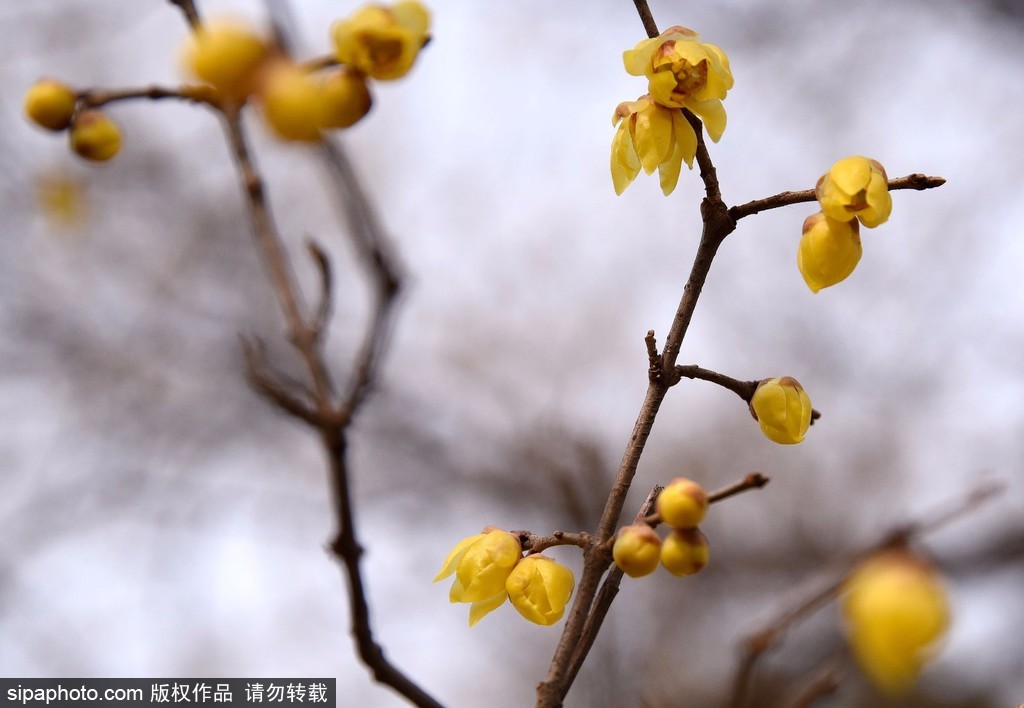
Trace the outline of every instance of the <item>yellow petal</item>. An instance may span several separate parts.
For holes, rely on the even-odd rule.
[[[727,118],[725,110],[721,100],[715,99],[710,99],[705,101],[687,101],[685,105],[701,119],[712,141],[718,142],[725,130]]]
[[[443,564],[442,568],[432,581],[437,582],[453,574],[456,570],[458,564],[470,546],[477,541],[483,538],[486,535],[482,533],[462,539],[448,555]]]
[[[502,591],[489,598],[475,602],[471,605],[469,617],[469,626],[472,627],[485,616],[502,605],[508,597],[507,592],[503,589]]]
[[[829,179],[846,194],[853,195],[867,188],[872,172],[869,160],[861,156],[852,156],[837,161],[829,171]]]
[[[521,546],[517,537],[508,532],[496,529],[491,531],[468,548],[456,567],[456,575],[464,590],[462,594],[463,601],[472,602],[483,600],[491,597],[503,587],[508,576],[521,557]]]
[[[633,50],[628,50],[623,53],[623,58],[625,69],[630,75],[639,76],[643,76],[646,68],[649,64],[654,53],[661,44],[663,40],[660,38],[647,39],[640,42],[635,46]]]
[[[866,197],[867,207],[857,212],[857,216],[863,225],[869,228],[873,228],[887,221],[891,213],[892,202],[884,172],[880,174],[876,172],[872,176],[871,180],[867,188]]]
[[[421,3],[415,0],[403,0],[392,5],[391,11],[398,24],[416,34],[426,35],[428,31],[430,22],[430,14],[426,7]]]
[[[673,129],[672,112],[655,104],[651,104],[646,108],[637,113],[634,134],[634,144],[637,154],[646,173],[651,174],[666,158],[671,156]]]
[[[621,195],[628,186],[636,177],[640,169],[640,162],[635,152],[631,138],[629,134],[627,121],[620,124],[613,139],[611,154],[611,171],[614,187],[617,195]]]

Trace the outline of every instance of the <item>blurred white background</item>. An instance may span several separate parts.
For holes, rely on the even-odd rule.
[[[627,580],[568,704],[575,706],[720,706],[729,688],[739,640],[771,616],[793,587],[834,558],[992,477],[1009,485],[1003,497],[922,544],[944,571],[955,614],[949,641],[907,705],[998,706],[1024,701],[1024,486],[1021,481],[1024,384],[1020,220],[1024,7],[1012,1],[868,0],[858,3],[734,0],[651,3],[658,25],[685,24],[728,52],[737,83],[726,101],[729,128],[711,151],[728,204],[811,186],[832,162],[851,153],[875,157],[895,176],[919,171],[948,178],[941,190],[896,193],[891,221],[863,235],[865,256],[850,280],[812,296],[794,259],[807,204],[744,219],[719,252],[680,359],[745,379],[791,374],[803,383],[823,417],[802,445],[782,448],[766,440],[734,395],[702,382],[683,382],[663,406],[626,512],[630,515],[653,485],[684,473],[715,489],[757,469],[773,477],[768,488],[717,506],[703,527],[712,542],[712,565],[696,578]],[[23,90],[44,74],[80,87],[174,84],[187,28],[170,2],[0,2],[0,432],[0,673],[6,676],[338,676],[343,706],[400,706],[357,662],[348,633],[343,577],[323,546],[334,529],[315,437],[259,400],[243,383],[238,334],[260,334],[287,363],[277,310],[260,270],[230,160],[214,117],[196,106],[140,102],[111,110],[124,129],[123,154],[100,168],[79,163],[60,138],[36,130],[20,116]],[[371,116],[342,137],[402,255],[407,285],[382,388],[359,420],[354,439],[365,565],[377,633],[391,658],[446,705],[530,706],[561,629],[528,626],[508,606],[468,630],[465,607],[447,604],[447,583],[429,583],[450,546],[487,524],[543,532],[591,528],[647,386],[643,334],[652,327],[663,341],[697,244],[700,177],[685,172],[671,198],[643,175],[619,198],[607,172],[613,108],[645,92],[645,83],[623,72],[620,53],[645,37],[633,5],[625,0],[487,2],[432,0],[434,38],[407,79],[379,87]],[[341,376],[357,338],[367,296],[314,151],[269,138],[252,119],[279,227],[293,245],[313,234],[331,250],[340,284],[330,352]],[[766,698],[841,645],[834,613],[827,611],[766,659],[759,689]],[[357,3],[294,1],[298,38],[309,56],[328,52],[328,26]],[[80,182],[85,216],[75,228],[59,224],[40,204],[40,184],[58,178]],[[825,706],[878,705],[878,698],[851,672]],[[262,2],[208,2],[200,10],[267,20]],[[575,568],[579,559],[568,549],[554,554]]]

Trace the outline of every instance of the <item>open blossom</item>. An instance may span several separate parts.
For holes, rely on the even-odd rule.
[[[802,442],[810,424],[812,409],[809,397],[797,380],[788,376],[763,380],[753,394],[750,404],[751,413],[758,422],[764,435],[774,442],[781,444],[794,444]]]
[[[822,210],[830,218],[841,221],[849,221],[856,218],[866,227],[871,228],[878,226],[890,217],[892,202],[888,189],[888,180],[884,167],[876,161],[862,156],[853,156],[839,160],[818,181],[815,191]]]
[[[430,15],[426,7],[416,0],[403,0],[389,7],[374,3],[363,6],[348,18],[335,22],[331,29],[337,61],[352,67],[378,80],[388,80],[402,77],[410,70],[420,50],[429,38]]]
[[[441,570],[434,579],[434,583],[455,574],[455,578],[449,594],[450,603],[471,603],[469,622],[471,627],[484,616],[504,603],[508,596],[506,581],[521,558],[521,545],[517,537],[505,531],[485,528],[485,532],[463,539],[448,555]]]
[[[797,258],[798,267],[810,289],[815,293],[822,289],[841,282],[851,274],[861,258],[862,247],[857,220],[837,221],[820,212],[806,218],[803,227],[803,234],[799,244]]]
[[[903,692],[911,687],[924,665],[935,654],[936,644],[949,627],[949,612],[946,597],[935,569],[925,561],[905,550],[882,551],[864,562],[845,583],[841,603],[847,637],[854,655],[863,670],[878,687],[889,693]]]
[[[617,107],[613,116],[613,125],[619,125],[613,140],[611,154],[611,171],[616,194],[621,194],[637,175],[641,167],[650,175],[657,167],[663,192],[666,196],[674,191],[684,159],[692,169],[697,143],[693,128],[680,111],[667,108],[655,102],[648,94],[630,102],[623,102]]]
[[[513,605],[524,618],[537,624],[546,626],[554,624],[561,618],[574,589],[574,579],[572,571],[548,557],[536,553],[521,560],[508,577],[505,586],[509,597]]]
[[[666,30],[658,37],[642,41],[622,55],[628,74],[648,77],[650,96],[659,104],[673,108],[686,108],[700,117],[712,140],[717,142],[724,131],[726,124],[726,115],[722,102],[734,82],[726,54],[717,46],[701,42],[698,33],[683,27],[675,26]]]

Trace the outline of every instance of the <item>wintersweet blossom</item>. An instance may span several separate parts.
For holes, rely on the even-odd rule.
[[[612,548],[613,558],[616,564],[623,572],[631,577],[641,577],[652,573],[658,567],[662,542],[657,533],[651,527],[644,523],[637,523],[620,529]]]
[[[505,587],[512,604],[521,615],[528,620],[537,624],[546,626],[554,624],[561,618],[574,589],[574,577],[571,571],[550,558],[539,554],[528,556],[518,563],[507,579]]]
[[[447,557],[440,572],[434,577],[434,583],[455,574],[455,578],[448,597],[452,603],[471,603],[469,623],[472,627],[483,617],[504,603],[507,598],[506,581],[521,558],[522,549],[518,537],[505,531],[487,528],[484,532],[464,539],[457,544]]]
[[[420,50],[429,38],[430,15],[425,6],[414,0],[404,0],[389,7],[378,4],[365,5],[347,18],[336,22],[332,25],[331,32],[335,47],[335,56],[340,63],[350,66],[378,80],[388,80],[402,77],[410,70]]]
[[[841,221],[849,221],[856,218],[866,227],[873,228],[883,223],[889,218],[892,207],[892,200],[888,190],[888,180],[884,167],[876,161],[862,156],[853,156],[839,160],[818,181],[815,191],[822,210],[830,218]]]
[[[664,31],[658,37],[641,41],[631,50],[625,51],[623,57],[626,70],[631,75],[648,77],[649,93],[658,104],[673,108],[686,108],[701,118],[712,140],[717,142],[724,131],[727,117],[721,101],[734,84],[727,55],[717,46],[701,42],[699,34],[687,28],[675,26]]]
[[[648,94],[633,101],[618,104],[613,116],[613,125],[618,125],[618,129],[613,139],[611,153],[611,171],[616,194],[621,194],[635,178],[642,167],[648,175],[658,168],[662,192],[668,196],[676,187],[683,160],[691,169],[696,151],[697,141],[694,129],[679,110],[667,108],[655,102]]]
[[[798,381],[790,376],[768,379],[761,382],[752,397],[750,404],[751,413],[758,422],[764,435],[774,442],[781,444],[794,444],[802,442],[810,424],[812,409],[810,399]]]
[[[822,289],[836,284],[845,279],[852,273],[862,256],[862,249],[858,220],[838,221],[820,212],[807,218],[803,225],[803,234],[798,247],[797,259],[798,267],[805,281],[811,290],[816,293]]]
[[[848,639],[855,658],[869,678],[881,689],[890,693],[899,693],[911,687],[926,662],[935,654],[936,644],[946,631],[949,623],[948,603],[935,569],[925,561],[905,550],[891,550],[878,553],[863,563],[844,584],[841,607]]]

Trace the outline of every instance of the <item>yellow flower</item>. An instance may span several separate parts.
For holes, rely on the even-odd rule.
[[[658,169],[663,193],[667,196],[673,191],[677,183],[683,159],[692,168],[697,142],[693,128],[679,110],[666,108],[655,102],[648,94],[632,102],[623,102],[617,107],[613,116],[613,125],[619,125],[613,140],[611,154],[611,171],[616,194],[621,194],[637,175],[641,167],[649,174]]]
[[[678,576],[684,576],[694,574],[701,571],[707,564],[709,560],[709,541],[700,530],[695,528],[673,530],[662,543],[660,560],[663,566],[672,574]]]
[[[823,212],[833,219],[846,222],[856,217],[865,227],[872,228],[878,226],[890,217],[892,202],[888,189],[888,180],[884,167],[876,161],[862,156],[853,156],[839,160],[819,179],[815,191]]]
[[[649,525],[639,523],[622,528],[618,533],[612,551],[614,561],[621,570],[631,577],[641,577],[649,574],[657,568],[659,561],[661,545],[661,540],[655,531]]]
[[[708,508],[708,498],[704,489],[694,481],[681,477],[673,480],[664,488],[657,498],[656,507],[662,521],[673,528],[682,529],[695,527],[703,520]]]
[[[423,4],[414,0],[407,0],[388,7],[377,4],[365,5],[348,18],[335,22],[331,29],[336,57],[340,63],[351,66],[376,79],[386,80],[402,77],[410,70],[420,50],[429,39],[430,14]]]
[[[25,96],[24,109],[27,116],[35,123],[51,131],[59,131],[69,127],[74,110],[76,101],[75,92],[64,84],[52,79],[42,79],[30,87]]]
[[[121,147],[121,134],[117,124],[104,113],[98,110],[90,109],[81,112],[76,118],[69,132],[69,139],[72,150],[80,156],[91,161],[105,161],[115,156]]]
[[[798,267],[808,286],[815,293],[822,289],[841,282],[852,273],[862,256],[862,247],[857,220],[837,221],[820,212],[807,218],[803,225],[803,234],[799,244],[797,258]]]
[[[521,558],[521,545],[517,537],[505,531],[485,528],[485,532],[463,539],[448,555],[441,570],[434,579],[434,583],[455,573],[456,577],[449,594],[450,603],[472,603],[469,619],[470,626],[474,625],[484,616],[501,605],[507,598],[506,581]]]
[[[184,62],[192,74],[227,95],[237,99],[245,98],[257,88],[259,70],[268,54],[268,48],[263,39],[243,23],[233,20],[221,19],[203,23],[190,39],[184,51]]]
[[[726,114],[721,102],[734,83],[726,54],[718,46],[700,42],[700,37],[696,32],[676,25],[666,30],[658,37],[642,41],[623,55],[626,71],[631,75],[648,77],[649,92],[655,101],[668,107],[688,109],[701,118],[712,140],[717,142],[724,131],[726,124]]]
[[[574,577],[571,571],[550,558],[539,554],[526,556],[515,568],[508,577],[504,586],[513,605],[524,618],[537,624],[546,626],[554,624],[561,618],[574,589]]]
[[[752,397],[750,404],[750,409],[753,416],[759,423],[764,435],[774,442],[782,444],[794,444],[802,442],[810,424],[812,408],[809,397],[796,379],[787,376],[785,377],[768,379],[761,382]]]
[[[287,140],[304,141],[315,141],[320,139],[321,120],[325,110],[324,95],[321,85],[316,78],[289,61],[281,60],[266,70],[259,94],[265,118],[277,135]]]
[[[879,688],[890,693],[898,693],[911,687],[924,665],[935,653],[935,644],[946,632],[949,622],[949,612],[946,597],[935,570],[929,564],[905,550],[882,551],[866,561],[852,574],[844,585],[841,608],[845,621],[847,637],[855,658],[868,676]]]
[[[322,128],[346,128],[352,126],[368,113],[372,105],[372,98],[363,75],[354,70],[344,68],[332,72],[326,76],[321,87],[323,95],[323,114],[320,121]]]

